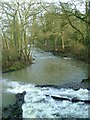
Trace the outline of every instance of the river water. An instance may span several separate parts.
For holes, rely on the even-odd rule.
[[[88,99],[88,97],[89,91],[85,89],[81,89],[77,91],[75,91],[71,89],[64,89],[66,88],[59,89],[47,87],[46,89],[45,87],[43,88],[35,87],[35,85],[40,84],[60,85],[62,85],[71,82],[79,82],[83,79],[87,78],[88,74],[88,65],[83,62],[73,59],[66,57],[56,57],[52,55],[54,54],[47,52],[43,52],[43,51],[39,49],[33,48],[32,53],[33,57],[35,57],[35,60],[32,62],[35,63],[31,65],[26,68],[14,72],[3,74],[2,79],[3,83],[2,98],[2,105],[5,106],[11,104],[13,104],[15,101],[14,94],[25,91],[27,92],[25,96],[25,105],[24,103],[22,107],[23,111],[23,117],[26,118],[68,118],[66,117],[75,118],[87,118],[88,116],[88,105],[85,104],[80,102],[76,103],[73,103],[69,101],[57,101],[53,100],[53,98],[45,96],[45,94],[54,95],[60,95],[71,98],[76,97],[77,97],[80,99]]]

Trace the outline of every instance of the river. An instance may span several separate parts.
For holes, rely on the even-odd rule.
[[[88,74],[88,66],[86,63],[73,59],[66,57],[57,57],[53,55],[53,54],[49,52],[45,52],[39,49],[33,48],[32,53],[33,57],[35,57],[35,60],[34,60],[32,65],[30,65],[26,68],[13,72],[3,74],[2,77],[3,84],[2,96],[2,105],[5,106],[11,104],[13,104],[15,101],[14,95],[19,92],[21,92],[26,91],[27,93],[25,97],[25,99],[26,103],[22,106],[23,112],[23,117],[26,118],[49,118],[70,117],[70,118],[74,117],[79,117],[83,118],[88,117],[88,105],[84,105],[84,103],[73,103],[64,101],[60,102],[55,101],[50,97],[46,98],[45,95],[46,93],[51,95],[52,94],[68,96],[71,98],[75,96],[75,97],[79,97],[81,99],[88,99],[88,90],[84,89],[81,89],[77,91],[75,91],[71,89],[63,89],[65,88],[60,89],[50,88],[51,87],[45,88],[38,88],[34,86],[38,84],[57,85],[62,85],[73,81],[75,82],[79,82],[83,79],[87,78]],[[73,111],[72,109],[73,107]],[[75,112],[76,110],[76,114]]]

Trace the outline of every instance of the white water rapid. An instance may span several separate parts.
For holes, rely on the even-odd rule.
[[[64,89],[66,88],[59,89],[47,87],[39,88],[41,87],[35,87],[34,85],[30,84],[24,84],[15,81],[11,81],[3,80],[3,84],[5,85],[6,83],[8,87],[4,90],[7,92],[16,94],[17,93],[23,93],[21,92],[26,91],[25,100],[25,102],[22,107],[23,111],[23,118],[88,118],[88,110],[90,106],[90,105],[86,104],[83,102],[72,103],[71,101],[64,101],[66,100],[61,101],[57,101],[52,98],[53,97],[47,96],[46,95],[46,94],[51,95],[59,95],[64,97],[71,98],[76,97],[82,100],[86,100],[89,99],[89,95],[88,97],[89,91],[86,89],[80,89],[76,91],[71,89]]]

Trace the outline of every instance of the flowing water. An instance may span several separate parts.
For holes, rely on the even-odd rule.
[[[68,118],[66,117],[75,118],[87,118],[88,116],[88,105],[82,102],[74,103],[73,103],[69,101],[56,101],[51,97],[50,96],[53,95],[60,95],[71,98],[76,97],[77,97],[80,99],[88,99],[88,97],[89,91],[85,89],[81,89],[77,91],[75,91],[71,89],[64,89],[66,88],[59,89],[47,87],[39,88],[40,87],[35,87],[35,85],[40,84],[60,85],[62,85],[73,81],[75,82],[79,82],[83,79],[87,78],[88,74],[88,65],[80,61],[66,57],[60,58],[62,57],[56,57],[51,54],[53,53],[45,52],[44,52],[38,49],[34,48],[32,53],[34,58],[36,59],[32,62],[35,63],[31,65],[26,68],[14,72],[3,74],[2,79],[3,83],[2,98],[3,102],[2,103],[3,106],[10,104],[13,104],[15,101],[14,94],[25,91],[27,92],[25,96],[25,105],[24,103],[22,107],[23,111],[23,117],[26,118]],[[50,94],[49,95],[47,98],[46,94]]]

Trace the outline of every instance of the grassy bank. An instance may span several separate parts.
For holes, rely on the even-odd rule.
[[[14,71],[19,70],[25,67],[30,64],[32,64],[30,62],[18,61],[8,61],[10,62],[5,63],[7,62],[2,62],[2,73],[5,73]]]

